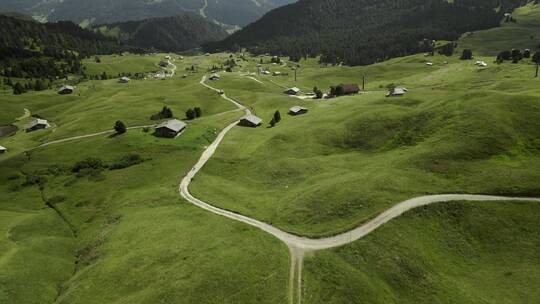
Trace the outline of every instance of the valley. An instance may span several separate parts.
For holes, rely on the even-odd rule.
[[[74,75],[52,81],[51,88],[14,95],[6,84],[0,92],[0,126],[13,126],[17,133],[0,137],[0,146],[8,148],[0,157],[0,303],[491,303],[533,303],[539,296],[536,286],[540,283],[540,103],[540,87],[532,58],[496,63],[499,52],[516,48],[539,51],[530,36],[540,30],[540,5],[531,3],[512,12],[518,22],[462,35],[451,55],[418,53],[361,66],[321,63],[319,57],[299,59],[244,52],[105,54],[80,60],[85,77]],[[340,84],[358,84],[360,93],[316,100],[318,90],[325,94],[339,91]],[[158,127],[174,117],[187,125],[169,138],[160,136]],[[27,126],[37,118],[48,120],[49,127],[26,133]],[[73,84],[72,94],[57,94],[59,85]],[[462,59],[465,49],[472,51],[473,59]],[[405,96],[386,97],[399,88]],[[304,110],[299,116],[289,112],[296,106]]]

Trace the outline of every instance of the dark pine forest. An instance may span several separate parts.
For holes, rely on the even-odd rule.
[[[206,44],[204,48],[208,51],[247,49],[255,54],[270,53],[283,56],[290,56],[291,60],[320,55],[322,62],[331,64],[344,63],[350,65],[364,65],[388,59],[431,50],[431,40],[455,40],[464,32],[486,29],[498,26],[505,12],[509,12],[524,1],[500,0],[456,0],[451,3],[445,0],[302,0],[296,3],[272,11],[256,22],[220,42]]]

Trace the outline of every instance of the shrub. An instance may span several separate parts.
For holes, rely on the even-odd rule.
[[[501,51],[497,57],[498,58],[500,58],[502,60],[510,60],[512,58],[512,54],[511,51],[507,50],[503,51]]]
[[[194,108],[195,116],[198,118],[202,116],[202,109],[200,107],[196,107]]]
[[[29,186],[36,185],[43,186],[46,182],[46,178],[43,176],[33,173],[32,174],[28,174],[26,177],[26,181],[23,184],[23,186]]]
[[[188,120],[192,120],[196,118],[196,114],[194,110],[192,109],[188,109],[186,112],[186,117]]]
[[[468,49],[464,49],[462,53],[461,59],[464,60],[469,60],[473,58],[473,55],[472,50]]]
[[[318,87],[314,87],[313,91],[315,94],[315,98],[318,99],[322,99],[323,97],[323,93]]]
[[[65,196],[59,195],[57,196],[52,197],[46,201],[48,205],[54,205],[63,202],[67,199]]]
[[[71,171],[75,173],[78,173],[83,170],[88,169],[100,170],[104,168],[105,167],[104,163],[101,159],[95,158],[88,158],[85,160],[77,162],[74,166],[73,166]]]
[[[139,154],[128,154],[121,158],[119,162],[113,164],[108,168],[111,170],[117,170],[127,168],[141,163],[145,161],[144,160]]]
[[[166,106],[164,106],[160,112],[151,116],[151,120],[157,120],[171,118],[173,117],[173,113],[171,109]]]
[[[123,134],[127,132],[127,129],[125,124],[121,121],[116,121],[115,125],[114,126],[114,130],[115,130],[117,134]]]
[[[532,58],[533,63],[540,64],[540,50],[539,52],[535,52],[535,53]]]
[[[523,57],[523,56],[520,49],[512,49],[511,54],[513,63],[518,63]]]

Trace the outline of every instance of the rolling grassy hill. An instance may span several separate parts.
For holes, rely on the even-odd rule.
[[[268,123],[275,110],[280,110],[285,118],[276,128],[234,129],[192,186],[194,194],[216,205],[264,220],[292,232],[311,235],[327,235],[345,231],[371,218],[398,201],[423,194],[457,192],[538,195],[539,154],[537,117],[540,110],[536,101],[539,93],[536,79],[532,79],[533,68],[529,61],[516,65],[506,64],[479,70],[471,61],[461,61],[456,58],[411,56],[363,68],[322,68],[312,62],[301,62],[299,88],[326,87],[343,82],[352,82],[367,74],[369,91],[364,94],[327,101],[304,101],[277,94],[283,89],[271,84],[272,80],[293,86],[291,77],[262,77],[264,85],[227,75],[220,85],[229,94],[250,105]],[[405,98],[385,98],[385,87],[392,83],[410,88]],[[287,117],[288,108],[299,104],[311,109],[308,114],[298,117]],[[434,62],[433,68],[424,64],[428,60]],[[494,58],[484,58],[491,63]]]
[[[288,276],[287,249],[276,240],[254,229],[213,216],[182,202],[176,190],[179,181],[222,127],[239,116],[238,112],[214,115],[231,110],[232,106],[197,84],[202,73],[183,79],[179,76],[166,80],[133,81],[125,86],[115,80],[87,82],[79,85],[74,96],[60,96],[51,91],[14,96],[0,96],[0,105],[16,105],[21,109],[9,112],[21,117],[23,107],[50,120],[54,128],[33,133],[20,132],[12,137],[0,139],[0,144],[9,147],[9,153],[0,157],[0,193],[0,212],[2,237],[0,241],[0,303],[111,303],[128,300],[134,303],[165,301],[180,303],[237,303],[255,300],[262,303],[285,302]],[[204,117],[189,124],[187,131],[175,140],[158,139],[140,129],[115,137],[106,135],[41,148],[27,153],[22,152],[45,141],[110,129],[115,120],[122,119],[128,124],[153,124],[149,117],[160,109],[166,104],[182,119],[186,109],[195,106],[203,107]],[[70,170],[76,162],[93,157],[114,165],[126,155],[139,154],[145,161],[141,164],[120,170],[105,170],[78,176]],[[106,58],[100,67],[111,68]],[[190,58],[186,65],[195,63],[200,59]],[[29,118],[14,123],[22,127]],[[243,265],[260,265],[248,269]],[[163,55],[153,57],[157,62]]]
[[[461,48],[474,48],[478,54],[484,55],[495,56],[501,51],[515,48],[536,50],[540,50],[540,36],[539,32],[540,26],[540,10],[539,5],[534,5],[532,2],[527,5],[516,9],[512,14],[517,21],[516,23],[508,22],[501,23],[501,27],[478,32],[465,34],[460,41]]]
[[[209,214],[181,200],[177,185],[222,128],[242,115],[214,93],[197,84],[210,66],[229,60],[229,53],[177,59],[178,71],[173,79],[136,81],[121,85],[115,80],[81,82],[72,96],[60,96],[51,90],[17,96],[0,94],[0,122],[24,126],[31,118],[14,121],[27,110],[50,120],[54,128],[34,133],[18,132],[15,136],[0,138],[0,144],[11,150],[0,157],[0,297],[1,303],[196,303],[287,303],[288,249],[277,240],[253,228]],[[222,80],[211,85],[225,89],[226,94],[245,103],[267,122],[279,108],[284,119],[275,128],[236,128],[228,134],[216,154],[192,183],[193,194],[215,205],[260,219],[286,230],[305,235],[329,235],[360,224],[400,200],[427,193],[463,192],[523,195],[539,195],[540,162],[539,87],[530,62],[496,64],[471,41],[476,57],[490,63],[485,69],[454,57],[414,55],[364,67],[325,66],[312,59],[301,61],[296,84],[289,61],[282,66],[269,64],[269,57],[246,57],[232,73],[222,73]],[[477,303],[528,303],[538,298],[538,204],[486,203],[479,205],[467,203],[440,204],[410,212],[370,236],[345,247],[308,256],[304,270],[303,298],[306,303]],[[190,122],[187,131],[174,140],[158,139],[138,128],[118,137],[105,135],[34,149],[43,142],[110,129],[118,118],[129,126],[152,124],[150,117],[167,104],[180,119],[189,107],[203,107],[203,118]],[[284,88],[295,85],[306,91],[359,80],[366,74],[368,93],[324,101],[301,100],[281,95]],[[101,56],[101,63],[83,62],[91,74],[151,71],[165,54],[153,56]],[[101,169],[72,173],[73,164],[91,157],[113,166],[130,154],[138,154],[144,162],[119,170]],[[278,77],[252,75],[264,83],[245,77],[247,72],[254,72],[261,58],[267,68],[289,74]],[[385,98],[386,86],[403,85],[410,90],[404,98]],[[290,117],[285,114],[292,105],[305,105],[310,111],[304,116]],[[199,71],[182,78],[185,69],[193,65]]]
[[[540,278],[539,256],[540,246],[538,221],[540,205],[530,203],[487,203],[455,203],[432,206],[407,213],[364,239],[339,249],[318,253],[306,259],[304,271],[304,303],[517,303],[531,303],[540,296],[536,286]]]

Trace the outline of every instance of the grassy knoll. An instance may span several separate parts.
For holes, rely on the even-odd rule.
[[[132,303],[168,302],[183,303],[244,303],[254,301],[262,303],[286,303],[288,276],[288,250],[279,241],[256,230],[209,214],[180,200],[177,188],[182,177],[192,166],[220,129],[240,116],[239,112],[215,115],[235,108],[196,83],[200,80],[198,75],[184,79],[177,78],[160,81],[134,81],[124,86],[113,81],[91,81],[79,85],[78,93],[72,96],[59,96],[51,91],[0,98],[0,105],[17,104],[54,122],[53,129],[27,134],[21,131],[12,137],[0,139],[1,144],[10,148],[10,152],[0,156],[0,212],[2,237],[0,241],[0,303],[111,303],[128,300]],[[201,106],[205,116],[190,123],[186,132],[176,139],[160,139],[140,130],[132,130],[121,136],[112,137],[105,135],[24,152],[42,142],[110,129],[115,120],[120,119],[130,125],[152,123],[149,117],[165,105],[169,106],[180,119],[188,107]],[[112,167],[129,154],[137,154],[145,161],[124,169],[86,169],[76,173],[70,171],[74,164],[90,157],[98,158]],[[28,121],[15,122],[22,125]]]
[[[252,129],[238,128],[233,130],[192,186],[194,194],[214,204],[259,218],[295,233],[313,235],[326,235],[344,231],[372,217],[400,200],[428,193],[462,192],[531,195],[540,193],[537,182],[540,160],[538,140],[540,127],[537,120],[540,110],[536,101],[540,94],[536,80],[530,77],[530,65],[527,61],[519,65],[505,64],[478,70],[472,62],[439,56],[427,58],[418,55],[360,68],[322,68],[310,62],[304,62],[300,84],[304,87],[320,86],[324,88],[334,79],[354,81],[360,75],[367,73],[372,91],[356,96],[318,102],[303,101],[277,94],[282,90],[268,81],[292,82],[290,77],[262,77],[264,85],[241,76],[225,75],[223,81],[215,84],[224,88],[228,95],[238,98],[254,108],[256,113],[268,122],[277,108],[285,117],[277,127]],[[411,92],[404,98],[385,98],[382,87],[392,83],[407,86]],[[311,109],[307,115],[296,117],[284,115],[292,104],[301,104]],[[434,62],[434,67],[425,66],[427,60]]]
[[[47,236],[50,240],[28,245],[17,238],[4,239],[1,245],[13,247],[1,259],[0,267],[7,276],[1,283],[6,303],[42,303],[37,299],[46,299],[50,303],[60,290],[59,303],[108,303],[128,298],[131,302],[142,303],[166,300],[178,303],[228,303],[249,302],[252,298],[260,302],[272,303],[285,301],[288,265],[286,248],[273,238],[251,228],[209,214],[181,201],[176,190],[180,179],[196,160],[204,147],[213,139],[216,130],[235,118],[239,113],[231,113],[217,119],[207,118],[193,123],[188,131],[176,140],[157,139],[140,131],[132,131],[117,138],[99,137],[74,143],[62,144],[33,151],[29,160],[19,156],[2,161],[3,168],[8,168],[2,175],[2,192],[7,194],[0,202],[0,206],[13,222],[2,228],[12,236],[18,231],[27,231],[28,235]],[[146,161],[141,164],[122,170],[95,172],[86,172],[88,176],[78,177],[68,171],[75,162],[91,157],[97,157],[110,164],[117,162],[122,156],[130,153],[139,153]],[[24,264],[24,252],[35,255],[39,252],[47,252],[42,261],[45,266],[37,269],[42,272],[36,277]],[[36,174],[47,180],[43,186],[43,200],[36,186],[19,187],[25,180],[16,169],[28,174]],[[45,207],[44,200],[52,204],[65,218],[69,225],[59,220],[50,209]],[[28,212],[40,214],[41,220],[25,220]],[[49,230],[41,222],[48,216],[52,217]],[[73,227],[76,238],[69,236],[69,226]],[[12,209],[17,210],[18,217],[11,216]],[[54,253],[46,250],[54,245]],[[242,265],[260,265],[247,268]]]
[[[89,75],[100,75],[104,72],[113,77],[121,73],[135,73],[159,71],[160,69],[157,64],[163,58],[163,54],[155,55],[138,55],[131,54],[123,56],[99,56],[100,62],[96,62],[95,58],[84,59],[83,62],[85,69],[85,73]]]
[[[317,253],[306,257],[304,271],[304,303],[517,303],[533,303],[540,297],[540,291],[536,287],[540,282],[540,230],[538,224],[540,220],[540,205],[536,203],[491,202],[473,203],[452,203],[435,205],[412,211],[389,223],[365,238],[342,248]]]
[[[202,108],[204,116],[211,115],[234,109],[234,107],[209,90],[205,90],[198,85],[200,79],[197,75],[186,79],[154,80],[135,80],[127,84],[121,84],[114,80],[85,82],[78,85],[76,94],[64,96],[60,95],[51,90],[41,92],[29,93],[17,96],[0,96],[0,103],[9,109],[14,108],[9,113],[19,116],[23,114],[22,108],[28,108],[33,114],[38,115],[50,121],[54,126],[47,130],[27,134],[23,132],[14,137],[1,140],[0,143],[18,151],[49,141],[59,139],[98,132],[111,129],[117,119],[129,126],[149,125],[159,123],[151,120],[150,116],[161,110],[164,105],[171,108],[175,116],[183,119],[187,109],[197,106]],[[32,118],[28,118],[17,123],[21,130]]]
[[[496,28],[488,30],[465,34],[460,41],[460,48],[469,48],[474,49],[476,54],[483,55],[495,56],[501,51],[516,48],[536,50],[540,50],[540,5],[531,3],[530,4],[517,9],[513,12],[513,16],[517,19],[517,23],[502,23],[500,28]]]

